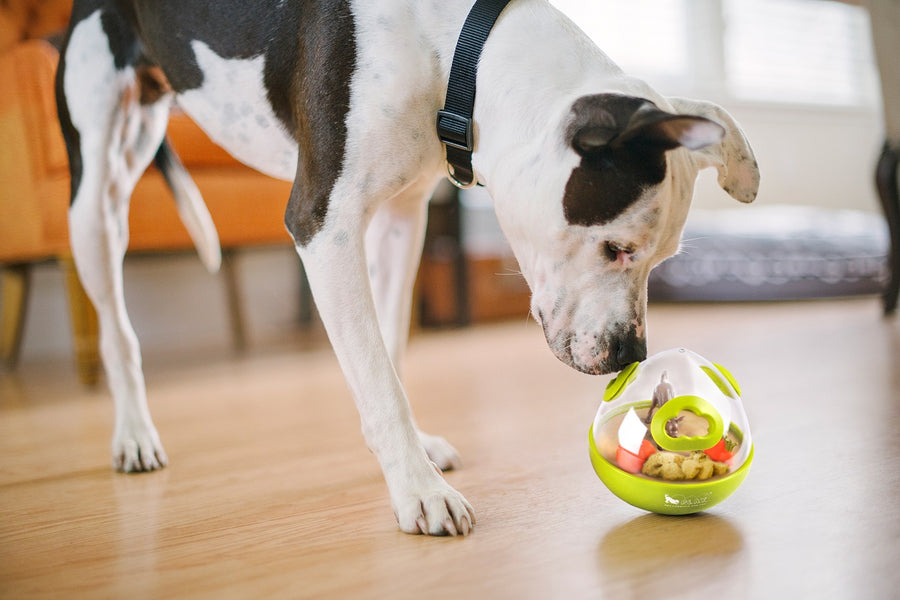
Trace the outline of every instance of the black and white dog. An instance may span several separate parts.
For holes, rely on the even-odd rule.
[[[415,534],[467,534],[476,521],[471,506],[438,472],[458,465],[458,454],[446,441],[417,429],[398,372],[408,332],[411,292],[423,238],[427,198],[446,170],[445,151],[435,131],[435,115],[442,107],[457,38],[474,0],[76,0],[57,78],[59,114],[69,154],[72,180],[71,243],[80,277],[100,316],[102,356],[117,411],[112,456],[119,471],[160,469],[167,461],[147,406],[139,346],[124,305],[122,263],[128,243],[128,199],[137,180],[154,157],[163,170],[205,265],[216,270],[220,260],[217,236],[198,191],[164,140],[168,113],[175,102],[217,142],[238,159],[264,173],[294,182],[284,218],[309,277],[318,309],[357,404],[366,441],[382,468],[401,530]],[[750,146],[735,121],[722,108],[706,103],[660,96],[644,82],[624,74],[574,25],[545,0],[513,0],[501,14],[481,54],[475,110],[474,174],[492,195],[498,217],[533,294],[532,311],[556,357],[580,371],[602,375],[645,357],[646,286],[650,268],[676,252],[699,168],[715,166],[723,189],[742,202],[755,199],[759,174]]]

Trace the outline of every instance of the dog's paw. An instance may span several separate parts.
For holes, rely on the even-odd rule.
[[[409,491],[399,494],[397,499],[392,499],[392,504],[400,529],[406,533],[440,536],[468,535],[475,524],[474,510],[462,495],[446,483],[436,472],[435,479],[418,491]]]
[[[458,451],[442,437],[430,435],[419,431],[418,436],[427,453],[428,457],[437,467],[443,471],[458,469],[462,468],[462,462]]]
[[[137,427],[117,429],[112,445],[112,452],[113,466],[116,471],[128,473],[147,472],[161,469],[169,463],[157,432],[151,424],[149,427]]]

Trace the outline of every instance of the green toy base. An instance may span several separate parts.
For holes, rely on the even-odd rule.
[[[684,515],[699,512],[712,507],[730,496],[742,483],[746,477],[753,458],[754,448],[751,446],[749,455],[743,465],[735,471],[720,478],[696,483],[676,483],[647,479],[633,475],[619,468],[604,458],[596,448],[592,426],[589,432],[590,459],[597,474],[610,491],[624,501],[636,507],[655,513],[670,515]]]

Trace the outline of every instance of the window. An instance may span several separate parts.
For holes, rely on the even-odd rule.
[[[843,4],[818,0],[725,0],[724,13],[727,30],[725,35],[726,71],[731,92],[739,98],[822,104],[855,105],[867,103],[874,94],[871,88],[873,62],[867,14],[864,10]]]
[[[648,77],[674,79],[686,76],[689,66],[686,30],[687,5],[691,0],[551,0],[553,4],[579,25],[598,46],[626,71]]]
[[[872,53],[867,11],[859,7],[819,0],[550,0],[568,15],[615,61],[627,71],[646,79],[663,92],[670,94],[693,94],[722,101],[734,100],[850,106],[870,106],[876,103],[877,81]]]

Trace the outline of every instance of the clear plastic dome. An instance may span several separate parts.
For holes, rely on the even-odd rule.
[[[728,370],[685,348],[678,348],[659,353],[642,362],[630,365],[608,384],[590,432],[591,460],[598,475],[611,491],[627,502],[650,511],[668,514],[686,514],[704,510],[726,498],[743,482],[752,460],[753,448],[748,419],[742,403],[740,387]]]

